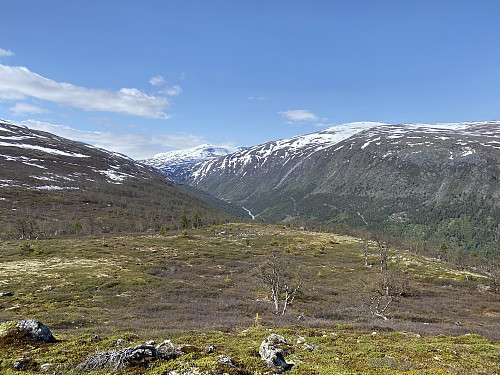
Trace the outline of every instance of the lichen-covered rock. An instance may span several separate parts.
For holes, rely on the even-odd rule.
[[[288,345],[286,341],[282,336],[276,334],[272,334],[261,343],[259,350],[260,355],[262,360],[266,362],[269,368],[270,368],[277,373],[280,374],[291,369],[293,365],[286,362],[284,356],[284,351],[278,346],[286,346]]]
[[[169,340],[164,340],[163,342],[156,346],[155,351],[156,349],[156,354],[157,358],[168,360],[177,358],[186,354],[187,353],[177,347]]]
[[[42,323],[37,320],[33,319],[26,320],[22,320],[17,323],[16,327],[21,330],[28,332],[29,337],[35,341],[40,342],[45,342],[47,343],[56,341],[49,328]]]

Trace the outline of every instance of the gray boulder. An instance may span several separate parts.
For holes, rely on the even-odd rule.
[[[263,361],[265,361],[270,369],[279,374],[289,370],[294,366],[286,362],[284,356],[284,350],[280,347],[287,347],[288,345],[286,341],[282,336],[276,334],[272,334],[262,342],[259,349],[259,353]]]
[[[21,330],[28,331],[29,337],[35,341],[40,342],[45,342],[47,343],[52,342],[56,342],[56,340],[47,326],[37,320],[33,319],[26,320],[22,320],[17,323],[16,327]]]

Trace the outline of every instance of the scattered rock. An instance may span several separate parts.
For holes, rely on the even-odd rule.
[[[0,297],[14,296],[12,295],[15,295],[11,292],[4,291],[0,291]]]
[[[125,341],[123,339],[119,339],[115,342],[114,346],[116,347],[125,346]]]
[[[93,342],[98,342],[102,340],[100,337],[101,336],[95,335],[94,336],[91,340]]]
[[[151,341],[147,341],[146,340],[145,345],[150,345],[155,346],[156,344],[157,343],[153,340],[149,340]]]
[[[49,372],[54,370],[55,366],[56,365],[52,364],[46,363],[47,364],[42,364],[40,367],[40,372],[45,373]]]
[[[302,347],[307,350],[313,351],[316,350],[320,349],[320,347],[316,345],[312,344],[307,344],[309,343],[304,342]]]
[[[38,364],[31,358],[24,358],[24,359],[14,362],[13,367],[16,370],[21,371],[25,371],[30,370],[34,371],[38,370]]]
[[[492,287],[488,285],[479,284],[477,288],[478,291],[481,292],[491,291],[492,289]]]
[[[44,342],[49,343],[56,342],[56,340],[47,326],[37,320],[33,319],[27,320],[22,320],[17,323],[16,327],[21,330],[26,331],[31,339],[38,342]]]
[[[206,353],[214,353],[216,350],[216,346],[212,345],[210,345],[208,346],[203,349]]]
[[[242,369],[236,365],[230,357],[222,355],[220,355],[217,362],[216,367],[216,371],[215,369],[214,375],[226,375],[224,374],[233,375],[251,375],[247,370]]]
[[[294,364],[289,364],[285,361],[284,356],[284,350],[277,346],[286,346],[288,345],[286,341],[282,336],[276,334],[272,334],[261,343],[259,350],[260,355],[262,360],[266,362],[269,368],[270,368],[277,373],[280,374],[291,369]]]
[[[228,365],[233,367],[235,366],[230,357],[222,355],[220,355],[217,362],[223,364]]]
[[[191,368],[186,370],[184,370],[181,372],[175,371],[177,370],[172,370],[165,374],[168,375],[200,375],[202,374],[198,368],[194,367]]]

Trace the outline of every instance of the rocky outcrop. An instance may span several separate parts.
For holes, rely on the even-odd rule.
[[[56,342],[56,340],[47,326],[37,320],[33,319],[29,319],[27,320],[22,320],[17,323],[16,328],[22,331],[26,331],[31,339],[37,342],[43,342],[47,343]]]
[[[94,371],[108,368],[114,371],[121,370],[129,366],[137,365],[142,363],[146,363],[151,360],[160,359],[168,360],[176,358],[186,354],[172,344],[171,340],[166,340],[157,346],[144,344],[112,351],[99,352],[91,356],[84,362],[78,366],[80,370],[89,371]]]
[[[287,347],[288,345],[286,341],[282,336],[276,334],[272,334],[261,343],[259,350],[260,355],[262,360],[266,362],[269,368],[279,374],[280,374],[291,369],[293,365],[286,362],[284,355],[284,351],[281,347]]]

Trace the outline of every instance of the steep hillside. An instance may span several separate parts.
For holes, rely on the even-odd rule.
[[[163,225],[176,226],[181,215],[186,214],[189,218],[198,214],[198,221],[216,221],[229,218],[228,214],[223,213],[177,188],[167,181],[162,173],[152,168],[133,161],[125,156],[53,135],[0,121],[0,208],[2,229],[0,233],[1,237],[30,237],[45,235],[155,230]]]
[[[215,159],[192,165],[179,176],[189,183],[223,199],[237,203],[249,209],[254,216],[275,220],[303,219],[379,228],[396,235],[410,236],[422,240],[437,236],[450,245],[482,253],[497,253],[500,233],[500,122],[474,122],[455,124],[406,124],[392,125],[376,123],[358,123],[341,125],[303,136],[268,143]]]

